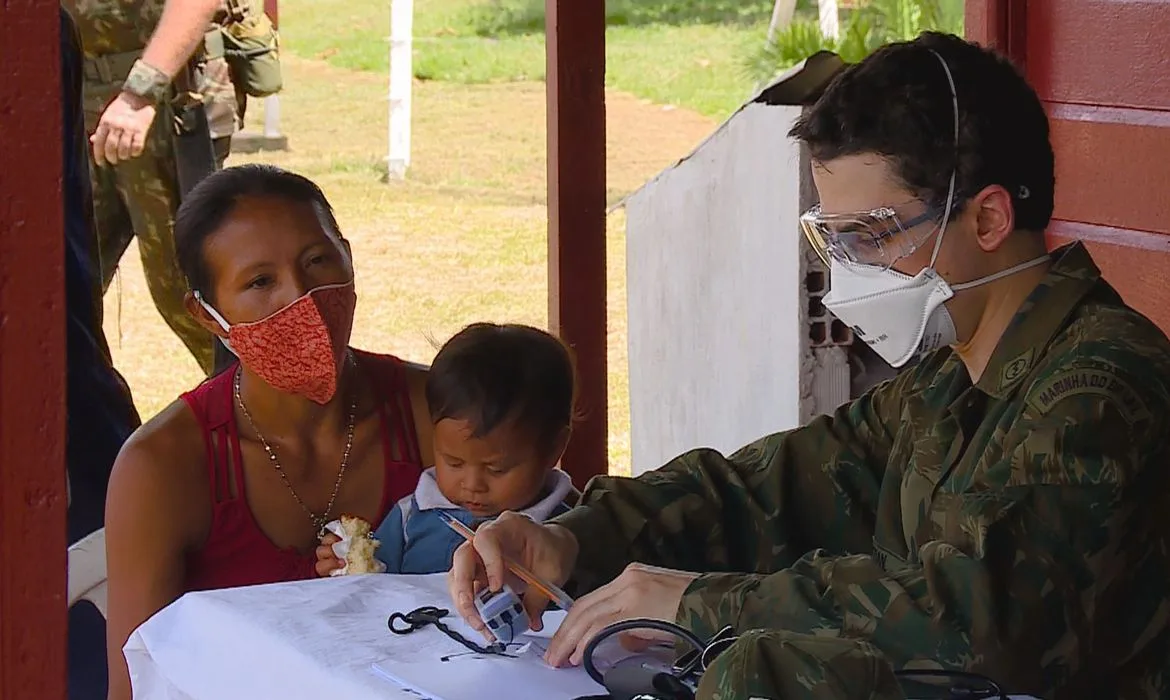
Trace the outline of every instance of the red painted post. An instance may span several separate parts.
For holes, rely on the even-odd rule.
[[[1024,64],[1026,56],[1026,23],[1027,7],[1026,0],[965,0],[965,32],[966,38],[997,50],[1012,60],[1021,70],[1025,68]]]
[[[546,0],[547,124],[549,299],[549,324],[576,352],[583,421],[577,425],[562,464],[579,488],[591,477],[608,471],[607,388],[606,248],[605,39],[605,0]]]
[[[274,26],[279,26],[279,19],[278,0],[264,0],[264,4],[265,12]]]
[[[1001,32],[999,19],[1001,0],[966,0],[964,4],[964,32],[967,39],[986,46],[994,46],[998,43]]]
[[[59,3],[36,0],[8,0],[0,6],[0,134],[4,134],[0,157],[0,562],[0,673],[0,697],[4,700],[62,700],[66,693],[67,610],[66,606],[65,387],[64,250],[61,178],[62,154],[59,37]]]

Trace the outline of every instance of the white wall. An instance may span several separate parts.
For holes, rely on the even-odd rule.
[[[653,469],[687,449],[709,446],[728,453],[765,434],[794,427],[802,423],[802,395],[809,395],[807,378],[802,388],[801,376],[808,351],[804,283],[804,245],[797,222],[800,211],[800,146],[785,135],[801,111],[799,107],[756,104],[746,106],[688,159],[659,176],[627,201],[627,265],[632,459],[634,474]]]

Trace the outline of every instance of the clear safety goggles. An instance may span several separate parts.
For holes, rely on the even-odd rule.
[[[930,209],[916,216],[903,220],[892,207],[882,207],[870,211],[844,214],[823,214],[819,203],[799,217],[802,231],[823,262],[828,265],[831,260],[874,267],[882,270],[889,269],[895,262],[912,254],[939,230],[943,212]],[[925,223],[935,223],[934,227],[925,227]]]

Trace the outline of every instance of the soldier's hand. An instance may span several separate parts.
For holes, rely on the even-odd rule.
[[[550,600],[537,591],[528,589],[507,572],[504,555],[526,567],[537,576],[560,587],[568,580],[577,557],[578,545],[574,535],[563,527],[538,524],[528,517],[506,511],[496,519],[481,526],[476,530],[473,542],[465,542],[456,550],[448,577],[449,592],[459,615],[471,626],[490,640],[492,635],[480,617],[474,603],[475,594],[484,586],[497,592],[506,581],[520,594],[532,630],[541,630],[541,618]]]
[[[155,106],[147,99],[129,92],[123,91],[108,105],[102,114],[95,132],[90,138],[95,161],[99,166],[108,164],[112,165],[141,155],[145,147],[146,139],[156,114]]]
[[[581,664],[585,648],[593,637],[610,624],[634,618],[647,618],[674,622],[684,591],[699,574],[633,563],[629,565],[614,581],[576,600],[571,610],[550,642],[545,659],[550,666],[561,666],[567,661],[575,666]],[[655,639],[658,635],[644,633],[639,635]]]

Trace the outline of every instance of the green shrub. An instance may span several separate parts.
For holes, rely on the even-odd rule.
[[[791,24],[777,31],[772,40],[747,58],[746,65],[749,73],[756,82],[766,82],[819,50],[829,50],[837,53],[847,62],[856,63],[886,43],[912,39],[924,31],[935,30],[961,35],[963,31],[963,0],[869,0],[856,9],[842,10],[839,37],[835,39],[823,37],[814,10],[799,13]]]

